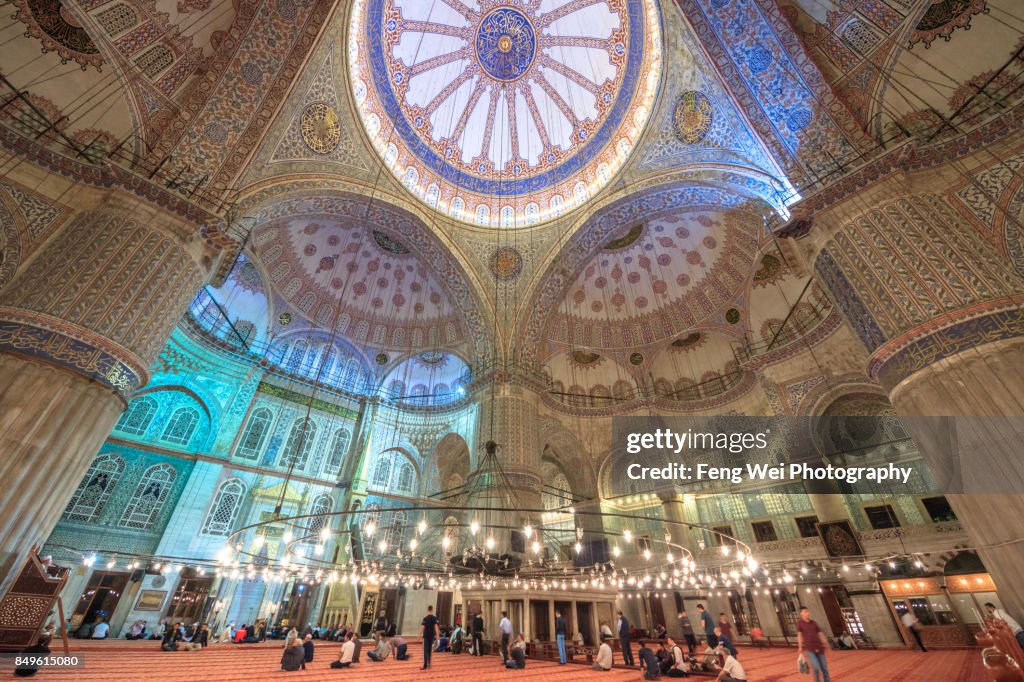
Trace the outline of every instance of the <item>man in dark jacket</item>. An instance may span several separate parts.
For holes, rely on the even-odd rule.
[[[483,656],[483,645],[484,621],[480,613],[476,613],[473,618],[472,625],[472,654],[478,656]]]
[[[380,633],[383,635],[387,635],[389,628],[389,623],[384,610],[381,610],[378,615],[377,619],[375,620],[373,628],[374,632]]]
[[[566,656],[565,639],[567,631],[567,624],[566,620],[562,615],[560,610],[555,610],[555,627],[556,639],[559,653],[560,665],[566,665]]]
[[[630,632],[630,625],[628,620],[620,610],[618,613],[618,634],[620,641],[624,663],[629,666],[635,665],[633,654],[631,649]]]
[[[304,639],[303,643],[304,655],[304,661],[307,663],[312,662],[314,658],[314,643],[311,635],[307,635]]]
[[[718,640],[715,631],[715,625],[711,616],[704,608],[703,604],[698,604],[697,607],[703,631],[707,640],[707,646],[713,649],[717,646]]]

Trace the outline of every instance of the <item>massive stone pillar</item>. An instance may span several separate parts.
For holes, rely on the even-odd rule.
[[[687,523],[683,495],[676,493],[664,493],[659,495],[661,500],[665,519],[671,522],[681,524]],[[667,525],[666,527],[673,543],[677,544],[693,551],[690,527],[683,525]]]
[[[31,546],[45,541],[132,393],[148,380],[148,369],[188,305],[215,265],[216,250],[197,237],[198,226],[118,190],[104,193],[75,216],[34,255],[0,294],[0,567],[4,575],[22,560]]]
[[[490,392],[483,395],[480,406],[477,432],[480,467],[470,475],[470,488],[476,491],[470,505],[482,508],[509,508],[538,509],[542,508],[541,493],[541,445],[539,441],[539,396],[527,387],[511,383],[500,383]],[[529,522],[535,530],[542,528],[539,515],[532,516],[488,513],[478,520],[482,523],[502,523],[515,526]],[[495,532],[496,552],[509,551],[510,534]],[[497,466],[490,466],[485,451],[486,444],[490,441],[495,442]]]
[[[941,196],[919,186],[933,178],[900,178],[888,180],[815,216],[810,238],[816,275],[869,352],[868,374],[885,387],[899,416],[974,415],[984,417],[1024,415],[1024,281],[998,251]],[[951,495],[951,502],[989,569],[1009,610],[1024,611],[1024,578],[1020,572],[1020,545],[1006,544],[1024,537],[1024,470],[1020,466],[1020,433],[960,433],[960,458],[951,457],[948,448],[935,447],[937,434],[920,422],[907,420],[924,458],[940,481],[960,481],[959,472],[999,472],[1000,495]],[[988,440],[984,448],[965,448],[965,437]],[[991,421],[992,432],[1008,429],[1005,423]]]

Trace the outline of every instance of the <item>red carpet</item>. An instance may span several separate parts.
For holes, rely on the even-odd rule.
[[[307,670],[290,673],[278,672],[282,644],[273,641],[260,645],[215,645],[200,652],[161,653],[158,642],[97,641],[72,641],[72,652],[84,655],[84,668],[40,671],[36,679],[71,680],[78,682],[159,682],[177,680],[212,682],[246,682],[278,678],[295,682],[349,680],[380,682],[432,681],[459,682],[506,680],[544,682],[573,682],[577,680],[638,681],[642,678],[638,670],[616,669],[606,673],[595,672],[582,665],[559,665],[544,661],[529,660],[525,671],[503,670],[497,657],[476,658],[467,655],[435,654],[431,670],[420,672],[421,650],[418,644],[410,643],[411,660],[374,663],[366,660],[364,645],[360,664],[347,670],[332,670],[327,665],[337,657],[341,644],[317,643],[315,658]],[[852,651],[830,651],[828,659],[832,680],[839,682],[988,682],[977,649],[921,652],[898,650]],[[811,682],[812,677],[796,673],[796,649],[741,649],[740,656],[751,682]],[[53,654],[62,654],[59,641]],[[712,680],[708,677],[690,677],[695,680]]]

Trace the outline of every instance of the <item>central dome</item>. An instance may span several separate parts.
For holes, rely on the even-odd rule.
[[[349,46],[350,79],[364,127],[387,167],[424,203],[458,219],[478,225],[510,227],[537,224],[582,204],[608,183],[628,157],[648,121],[660,76],[660,19],[654,0],[357,0],[352,13]]]

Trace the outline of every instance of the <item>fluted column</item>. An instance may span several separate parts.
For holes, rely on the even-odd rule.
[[[199,227],[116,189],[81,211],[30,260],[0,294],[0,568],[4,575],[21,561],[30,547],[46,539],[132,393],[148,380],[148,368],[216,262],[216,249],[196,237]]]
[[[815,273],[869,352],[868,374],[884,386],[899,416],[1024,416],[1024,280],[1015,273],[1009,261],[939,195],[920,188],[921,179],[896,178],[879,184],[856,198],[814,217]],[[950,500],[997,584],[1001,597],[1011,611],[1024,611],[1024,578],[1020,572],[1020,546],[1006,543],[1024,537],[1024,470],[1019,466],[1021,434],[959,433],[960,457],[951,457],[949,448],[940,448],[933,428],[910,419],[907,423],[938,480],[957,480],[957,472],[1000,472],[1000,490],[1021,493],[998,495],[950,495]],[[986,447],[969,448],[969,439],[980,439]],[[1007,427],[992,421],[993,430]]]
[[[538,509],[542,506],[541,495],[542,480],[540,471],[541,447],[539,440],[539,397],[530,389],[517,384],[503,383],[482,398],[477,431],[479,438],[478,446],[482,451],[489,440],[495,443],[500,472],[484,465],[470,475],[471,485],[478,486],[471,479],[485,477],[486,485],[480,488],[471,504],[480,508],[517,507]],[[516,519],[505,516],[500,519],[493,514],[489,519],[480,518],[481,523],[501,521],[515,525],[529,521],[536,530],[541,528],[540,518]],[[504,538],[496,537],[495,551],[502,552],[510,550],[507,532]]]

